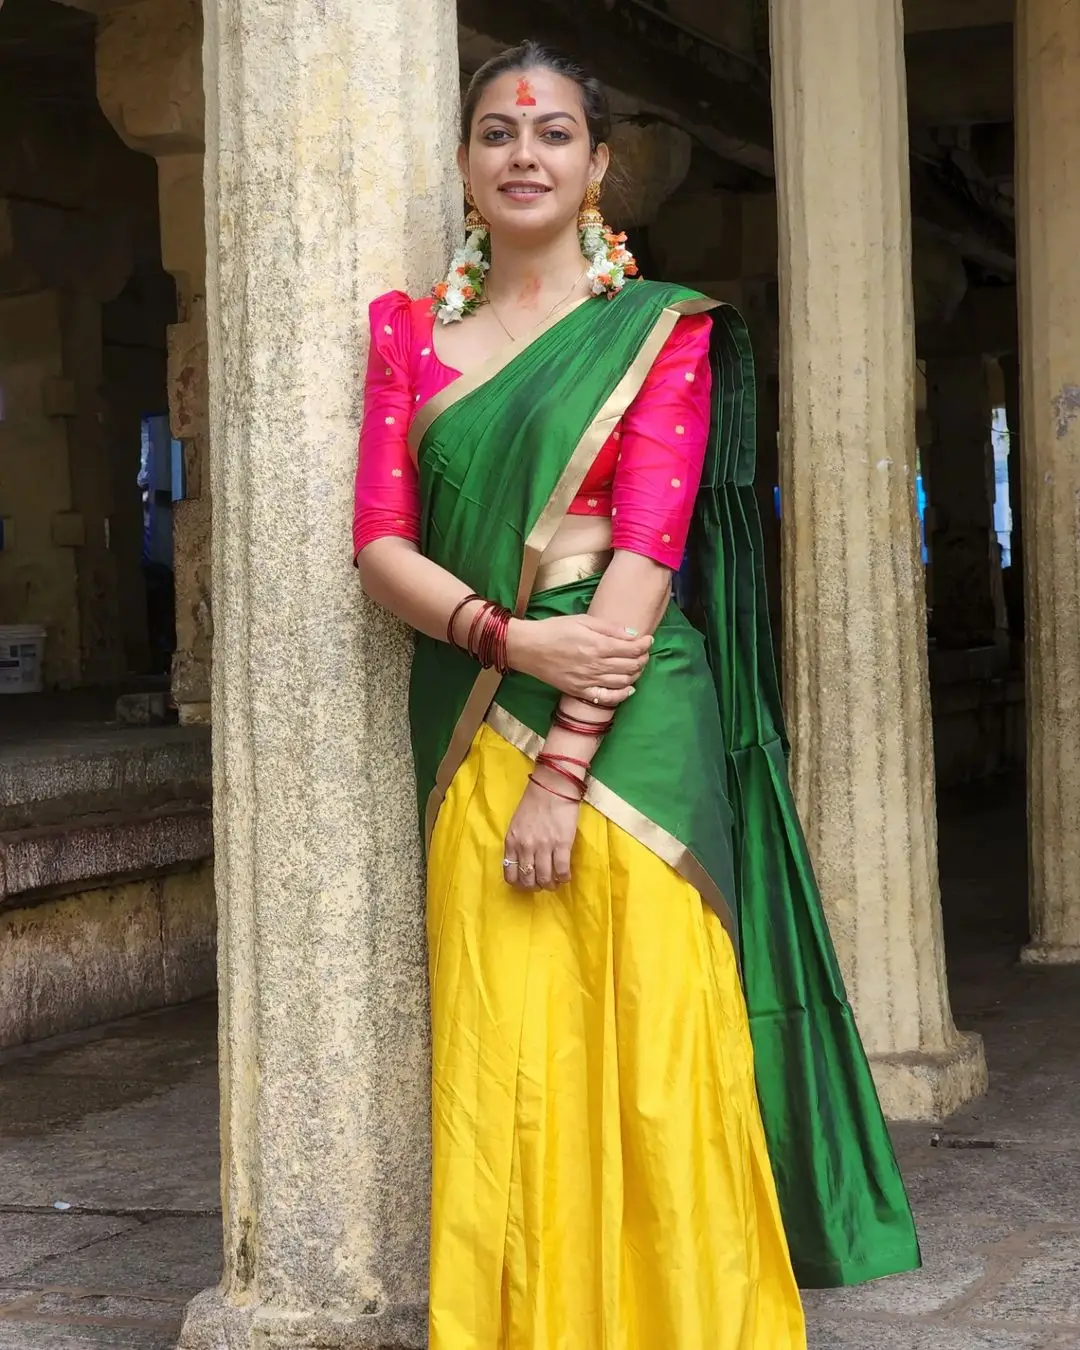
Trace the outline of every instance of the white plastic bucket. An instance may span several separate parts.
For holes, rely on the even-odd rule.
[[[0,694],[33,693],[43,691],[43,653],[47,630],[38,625],[0,625]]]

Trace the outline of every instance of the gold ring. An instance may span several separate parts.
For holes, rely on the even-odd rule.
[[[518,864],[518,870],[526,875],[531,874],[534,870],[534,865],[524,865]]]

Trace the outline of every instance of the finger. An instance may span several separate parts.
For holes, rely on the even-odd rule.
[[[599,644],[601,652],[639,653],[647,651],[655,641],[651,634],[641,634],[635,629],[614,624],[609,621],[587,614],[581,617],[586,626],[604,640]]]
[[[584,613],[581,617],[582,622],[593,632],[620,642],[634,641],[639,639],[639,634],[635,629],[589,613]]]
[[[614,657],[604,659],[601,664],[602,671],[606,674],[616,674],[634,676],[638,675],[646,666],[648,658],[643,656],[634,658]]]
[[[535,854],[535,885],[537,890],[551,890],[554,884],[554,869],[552,851],[547,848],[542,848]]]
[[[654,638],[650,635],[616,638],[604,635],[596,641],[595,650],[601,659],[618,656],[625,657],[636,657],[647,653],[654,643]]]
[[[634,689],[633,684],[621,689],[609,689],[602,686],[591,686],[584,692],[584,701],[595,707],[609,709],[617,707],[633,695]]]
[[[510,856],[511,850],[508,848],[502,864],[503,877],[507,884],[512,886],[516,885],[518,877],[518,863],[516,859]]]
[[[530,890],[536,889],[536,873],[535,860],[532,852],[523,849],[519,855],[517,871],[516,884],[519,889]]]
[[[559,845],[553,852],[554,885],[561,886],[567,884],[571,878],[571,851],[569,846]]]
[[[636,676],[629,674],[617,674],[604,672],[595,676],[588,687],[592,690],[598,689],[611,690],[622,690],[635,683]]]

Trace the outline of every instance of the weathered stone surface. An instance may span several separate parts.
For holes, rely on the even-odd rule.
[[[147,875],[171,867],[205,861],[213,854],[209,804],[181,802],[149,809],[107,812],[85,816],[71,822],[0,832],[0,903],[45,890],[69,890],[127,876]]]
[[[126,145],[156,157],[201,150],[203,141],[203,106],[201,72],[201,12],[197,0],[146,0],[113,8],[101,17],[97,42],[97,79],[99,104]]]
[[[938,886],[924,600],[914,499],[914,366],[906,106],[899,8],[892,0],[826,0],[811,11],[798,0],[772,0],[773,91],[780,232],[781,354],[781,474],[784,550],[785,701],[793,736],[793,783],[845,976],[887,1115],[893,1118],[934,1118],[986,1087],[985,1066],[977,1045],[957,1033],[949,1010]]]
[[[1080,590],[1076,583],[1079,541],[1075,508],[1080,494],[1080,280],[1076,257],[1080,204],[1080,8],[1050,0],[1028,0],[1019,7],[1016,27],[1018,86],[1017,144],[1018,240],[1024,458],[1021,464],[1025,539],[1027,688],[1030,708],[1029,774],[1032,944],[1026,957],[1036,963],[1080,962],[1080,755]]]
[[[183,705],[208,702],[210,695],[210,661],[213,627],[211,600],[211,509],[209,495],[177,501],[174,506],[174,565],[177,603],[176,622],[177,649],[173,657],[172,687],[173,697],[183,713]]]
[[[93,729],[79,727],[68,733],[12,739],[0,746],[0,827],[10,829],[63,821],[87,812],[130,807],[134,801],[154,805],[182,797],[205,795],[209,787],[210,743],[206,732],[173,727],[119,730],[108,726]]]
[[[173,435],[186,442],[199,442],[197,453],[188,453],[186,463],[186,496],[196,498],[203,495],[205,439],[208,432],[207,363],[205,300],[201,294],[189,305],[189,318],[184,322],[170,325],[168,339],[169,346],[168,369],[171,427]]]
[[[209,992],[215,978],[213,881],[209,866],[183,877],[157,877],[84,891],[30,905],[0,908],[0,1047],[16,1045]],[[171,840],[164,853],[174,851]]]
[[[443,266],[461,203],[455,167],[455,14],[449,0],[356,6],[347,0],[304,0],[289,8],[245,0],[207,7],[208,173],[208,309],[214,509],[215,659],[213,677],[217,880],[220,914],[226,1267],[222,1287],[194,1304],[183,1334],[184,1346],[332,1344],[329,1331],[356,1345],[377,1315],[395,1345],[410,1344],[426,1290],[429,1101],[422,875],[406,735],[405,688],[410,647],[401,629],[361,598],[347,545],[369,298],[395,285],[419,292]]]
[[[164,991],[164,1001],[167,1006],[183,1003],[202,996],[216,987],[216,948],[217,914],[212,871],[208,866],[196,869],[178,871],[162,878],[160,896]]]
[[[167,696],[161,692],[122,695],[117,701],[116,714],[118,722],[126,726],[142,726],[161,725],[168,720],[169,712]]]

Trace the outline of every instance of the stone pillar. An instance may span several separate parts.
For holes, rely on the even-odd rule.
[[[188,1350],[246,1347],[420,1347],[425,1343],[430,1107],[422,869],[407,736],[406,689],[410,644],[403,629],[363,599],[351,561],[352,486],[370,298],[394,286],[421,294],[444,269],[452,232],[460,227],[460,186],[453,162],[458,78],[453,0],[299,0],[288,7],[261,0],[212,0],[206,10],[208,315],[215,592],[213,695],[216,882],[219,906],[225,1277],[190,1306],[180,1342]]]
[[[1018,251],[1019,270],[1026,632],[1029,790],[1031,944],[1023,955],[1031,963],[1080,963],[1080,755],[1080,591],[1076,581],[1080,558],[1076,503],[1080,497],[1080,274],[1076,258],[1080,214],[1080,7],[1055,0],[1020,0],[1016,20]]]
[[[989,391],[985,363],[982,355],[927,360],[927,409],[933,429],[933,441],[925,462],[931,518],[929,545],[933,562],[933,632],[940,648],[968,648],[993,644],[999,633],[1000,558],[993,522],[994,480]]]
[[[172,690],[183,723],[207,723],[210,710],[211,595],[210,498],[207,439],[204,198],[203,194],[203,95],[201,69],[202,17],[199,0],[139,0],[106,11],[100,23],[97,46],[97,91],[102,108],[125,144],[157,159],[162,263],[177,284],[177,322],[168,329],[168,391],[172,434],[184,444],[185,497],[174,506],[174,552],[177,646],[173,661]]]
[[[906,101],[900,0],[772,0],[773,100],[780,230],[781,450],[786,704],[794,742],[793,781],[842,965],[885,1110],[893,1118],[929,1119],[947,1114],[986,1088],[986,1070],[980,1040],[956,1032],[949,1007],[939,897],[923,583],[914,499],[914,364]]]

